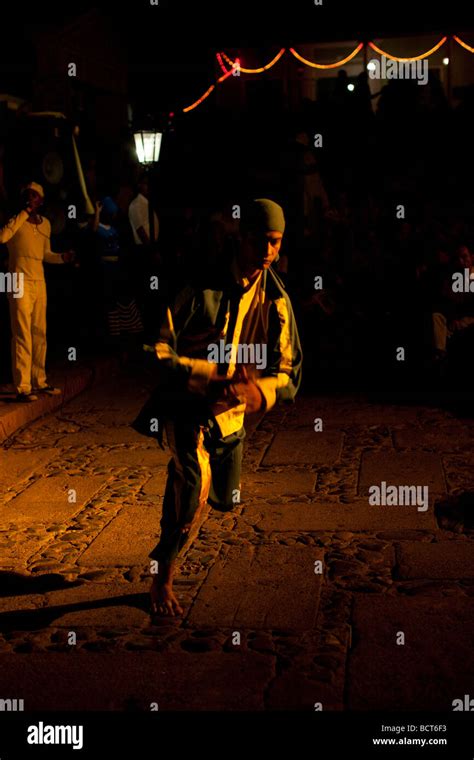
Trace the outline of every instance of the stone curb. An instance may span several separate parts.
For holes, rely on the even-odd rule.
[[[0,401],[0,444],[13,435],[16,431],[34,421],[56,410],[86,389],[101,382],[109,376],[111,371],[117,367],[117,359],[114,357],[92,358],[89,363],[72,369],[52,369],[49,374],[52,383],[62,389],[63,393],[58,396],[41,395],[37,401],[29,404]]]

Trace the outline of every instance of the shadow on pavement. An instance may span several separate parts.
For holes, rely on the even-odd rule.
[[[32,594],[41,594],[50,591],[71,588],[79,585],[83,585],[83,581],[67,581],[60,573],[52,573],[32,576],[10,571],[0,571],[0,597],[16,596]]]
[[[107,597],[79,603],[46,607],[38,609],[18,610],[11,612],[0,613],[0,630],[4,632],[13,630],[17,631],[24,630],[38,630],[52,625],[56,619],[68,613],[114,606],[128,606],[147,611],[149,607],[149,594],[129,594],[113,597]]]

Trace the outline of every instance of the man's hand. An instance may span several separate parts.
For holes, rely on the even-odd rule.
[[[75,261],[75,259],[76,255],[74,250],[70,250],[61,254],[64,263],[71,263]]]
[[[264,397],[262,392],[253,380],[247,380],[249,379],[232,384],[230,388],[232,392],[246,405],[245,412],[247,414],[254,414],[262,411],[264,407]]]

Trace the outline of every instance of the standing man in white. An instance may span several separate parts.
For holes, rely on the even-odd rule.
[[[159,234],[159,221],[156,212],[153,210],[153,223],[154,221],[153,241],[150,240],[149,205],[149,185],[147,176],[142,176],[139,180],[137,188],[138,192],[130,204],[128,213],[135,244],[138,246],[149,246],[151,242],[157,242]]]
[[[149,276],[158,274],[159,264],[159,258],[156,245],[159,235],[159,220],[155,211],[150,209],[150,197],[148,177],[143,174],[139,179],[137,186],[137,194],[129,205],[128,215],[135,245],[130,262],[130,270],[132,277],[135,296],[143,312],[148,311],[147,301],[149,294]],[[150,222],[151,210],[153,214],[153,235],[150,230]]]
[[[59,395],[62,391],[48,384],[45,371],[46,353],[46,315],[47,299],[43,263],[62,264],[73,260],[75,254],[71,251],[61,254],[53,253],[50,247],[51,223],[38,212],[44,200],[43,187],[35,182],[29,182],[23,193],[25,207],[19,214],[11,218],[4,227],[0,229],[0,243],[7,243],[8,255],[8,271],[23,281],[22,296],[17,298],[13,293],[8,293],[12,336],[12,359],[13,381],[17,394],[17,400],[23,402],[36,401],[38,392],[50,395]]]

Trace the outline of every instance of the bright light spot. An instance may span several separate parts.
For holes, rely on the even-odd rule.
[[[161,147],[162,133],[150,131],[142,131],[134,133],[135,145],[138,159],[141,164],[151,164],[158,161]]]
[[[443,64],[447,66],[449,63],[449,59],[450,58],[446,57],[444,58],[443,59]]]
[[[376,64],[374,61],[370,61],[367,65],[367,70],[375,70],[376,68]]]
[[[352,92],[354,89],[355,88],[354,84],[350,83],[347,85],[347,89]]]

